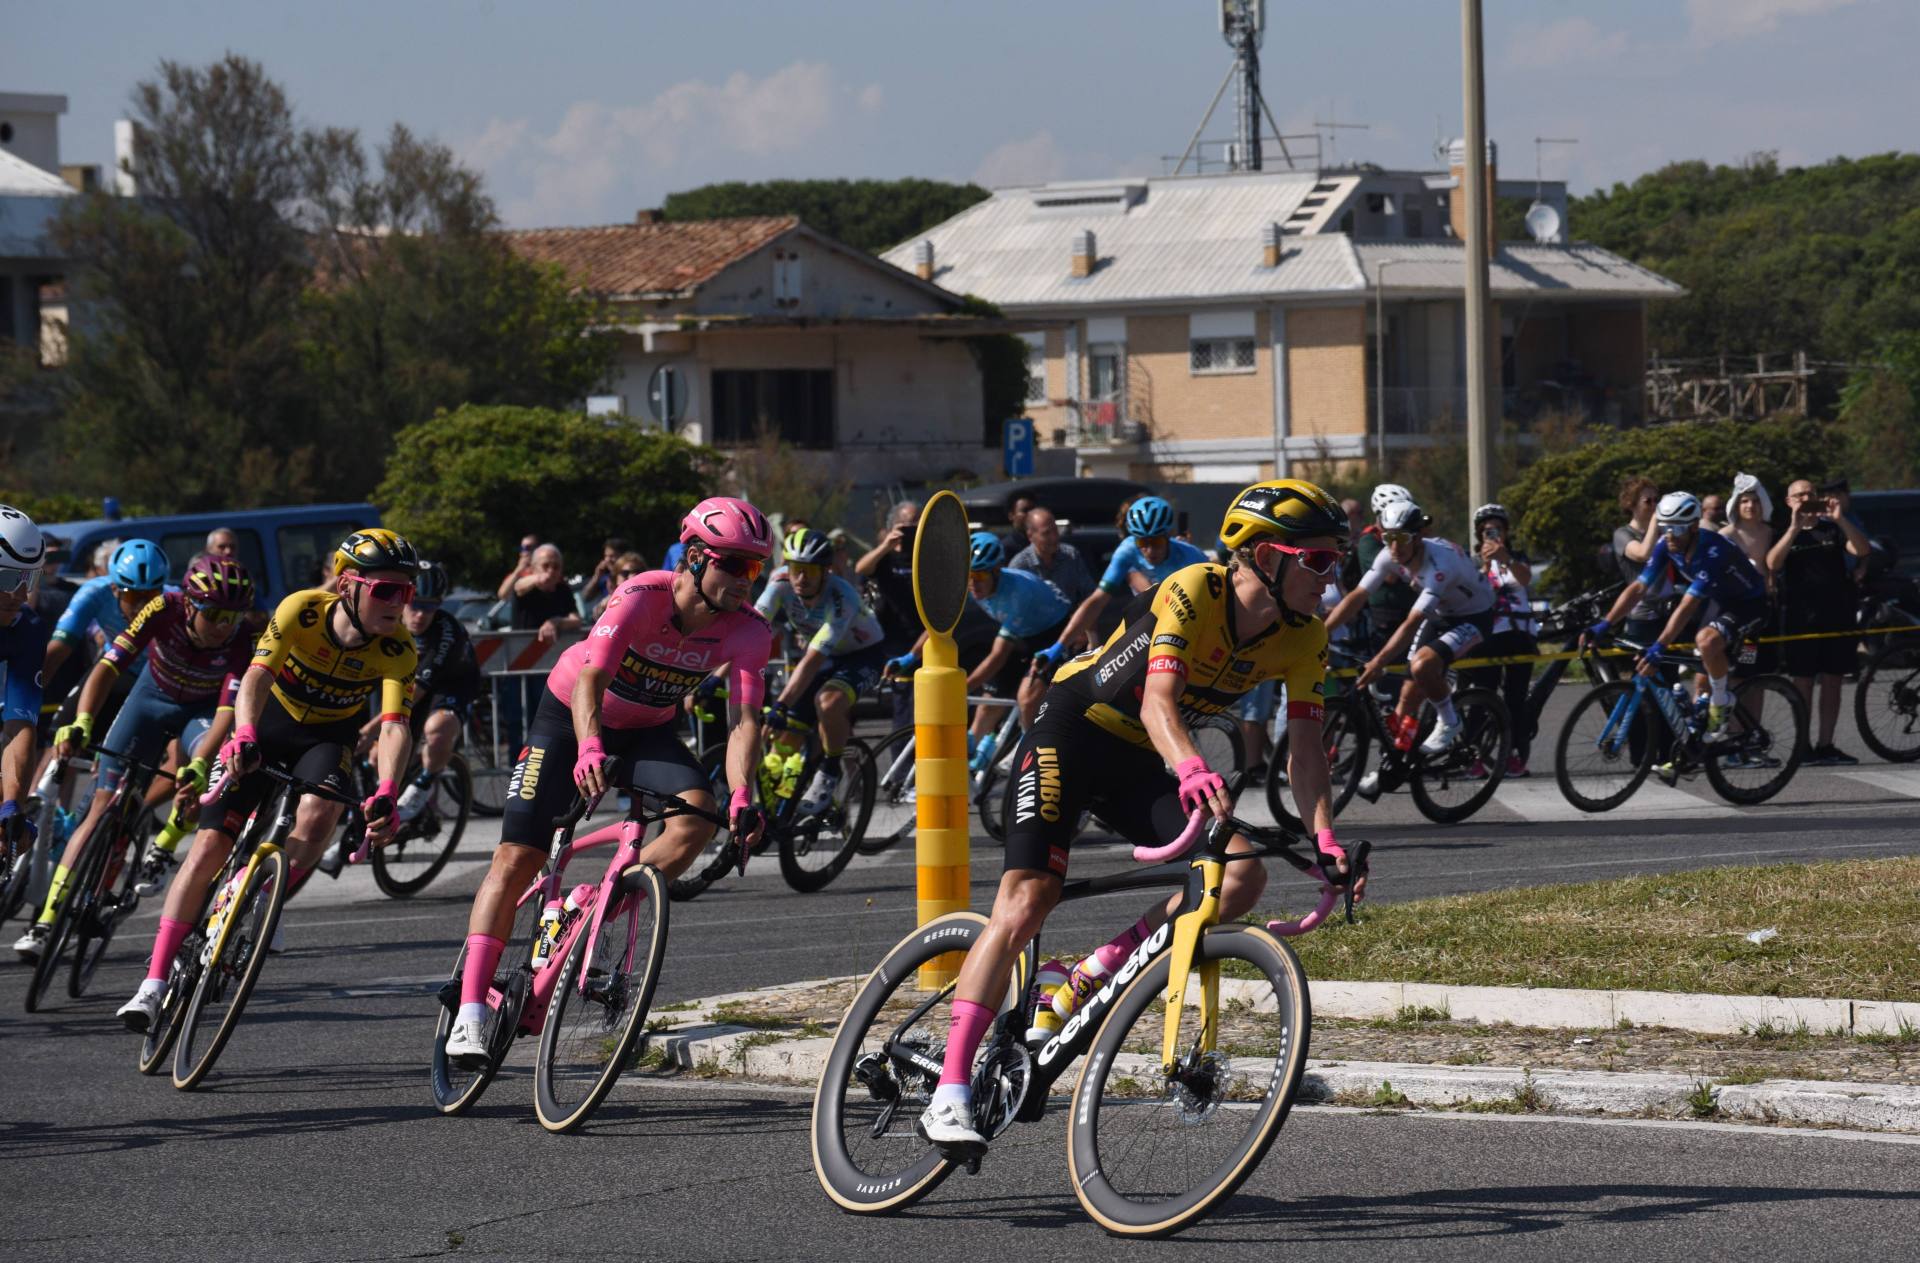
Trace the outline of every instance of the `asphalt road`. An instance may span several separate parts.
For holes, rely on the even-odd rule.
[[[957,1177],[914,1213],[892,1221],[860,1221],[832,1211],[810,1174],[804,1095],[695,1080],[629,1079],[582,1136],[548,1137],[531,1118],[530,1049],[521,1049],[473,1116],[452,1121],[433,1114],[425,1076],[437,985],[464,934],[465,912],[493,835],[478,827],[444,879],[419,900],[388,902],[359,870],[305,892],[288,911],[289,952],[271,962],[240,1030],[204,1090],[188,1095],[134,1073],[135,1043],[111,1016],[138,979],[155,914],[150,905],[128,928],[86,999],[25,1016],[21,967],[0,963],[0,1033],[13,1093],[0,1138],[8,1207],[0,1257],[397,1258],[443,1253],[559,1257],[605,1254],[682,1259],[966,1257],[997,1247],[1063,1258],[1107,1257],[1115,1247],[1085,1220],[1067,1188],[1059,1119],[1009,1136],[977,1178]],[[1230,1242],[1267,1250],[1320,1243],[1378,1258],[1613,1256],[1732,1258],[1904,1256],[1919,1224],[1920,1148],[1827,1133],[1488,1118],[1384,1117],[1304,1110],[1228,1212],[1153,1253],[1186,1252]],[[1403,795],[1352,810],[1341,831],[1378,841],[1374,897],[1386,900],[1682,867],[1920,853],[1920,770],[1867,764],[1852,770],[1805,769],[1779,800],[1759,808],[1726,808],[1700,783],[1599,818],[1553,819],[1544,795],[1506,794],[1474,821],[1444,830],[1421,822]],[[771,862],[675,907],[660,1003],[810,977],[864,972],[913,922],[914,867],[903,852],[861,861],[818,896],[788,892]],[[1071,945],[1102,937],[1134,916],[1135,896],[1064,906],[1048,932]],[[1116,870],[1129,862],[1121,847],[1091,840],[1076,851],[1075,872]],[[989,900],[1000,854],[976,839],[975,906]]]

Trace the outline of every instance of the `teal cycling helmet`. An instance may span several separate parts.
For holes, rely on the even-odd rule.
[[[112,583],[121,588],[137,591],[151,591],[163,588],[170,575],[170,563],[164,551],[150,539],[131,539],[121,544],[110,560],[108,571]]]
[[[1165,499],[1150,495],[1142,497],[1131,505],[1126,516],[1127,531],[1130,536],[1138,538],[1158,538],[1171,536],[1175,522],[1173,507]]]
[[[1005,551],[999,539],[990,533],[982,531],[973,533],[970,537],[969,570],[974,571],[991,571],[1000,569],[1006,564]]]

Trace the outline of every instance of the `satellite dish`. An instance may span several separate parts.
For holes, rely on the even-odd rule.
[[[1559,242],[1562,224],[1560,213],[1551,205],[1536,201],[1530,207],[1525,216],[1525,223],[1529,232],[1537,243],[1545,244]]]

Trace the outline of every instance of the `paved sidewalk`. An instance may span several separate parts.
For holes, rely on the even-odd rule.
[[[1718,1120],[1920,1133],[1920,1086],[1775,1078],[1751,1083],[1720,1083],[1707,1076],[1345,1060],[1309,1060],[1301,1101],[1377,1109],[1432,1108],[1498,1113],[1551,1113]],[[1316,1017],[1392,1018],[1404,1005],[1443,1008],[1453,1019],[1586,1029],[1613,1025],[1626,1012],[1646,1015],[1635,1023],[1714,1033],[1788,1021],[1831,1034],[1887,1032],[1920,1018],[1920,1006],[1831,1000],[1334,982],[1312,984]],[[752,1012],[757,1004],[831,983],[856,984],[858,978],[835,978],[709,997],[670,1014],[674,1027],[650,1037],[667,1065],[702,1074],[810,1084],[818,1081],[832,1042],[830,1034],[728,1023],[729,1014]],[[1223,1000],[1258,984],[1222,979]],[[1073,1086],[1069,1076],[1055,1086],[1063,1094]]]

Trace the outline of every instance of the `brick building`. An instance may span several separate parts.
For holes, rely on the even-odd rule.
[[[1450,172],[1351,171],[1260,173],[1052,184],[1003,190],[882,257],[955,292],[978,294],[1015,319],[1059,322],[1046,332],[1028,333],[1031,413],[1044,443],[1079,471],[1167,481],[1245,482],[1304,459],[1357,458],[1375,451],[1440,442],[1465,415],[1464,248],[1457,166]],[[1630,422],[1639,416],[1648,302],[1679,295],[1680,287],[1613,254],[1541,231],[1539,241],[1501,243],[1492,261],[1491,282],[1500,336],[1503,411],[1520,426],[1551,412]],[[1564,185],[1495,181],[1497,197],[1536,197],[1565,219]]]

